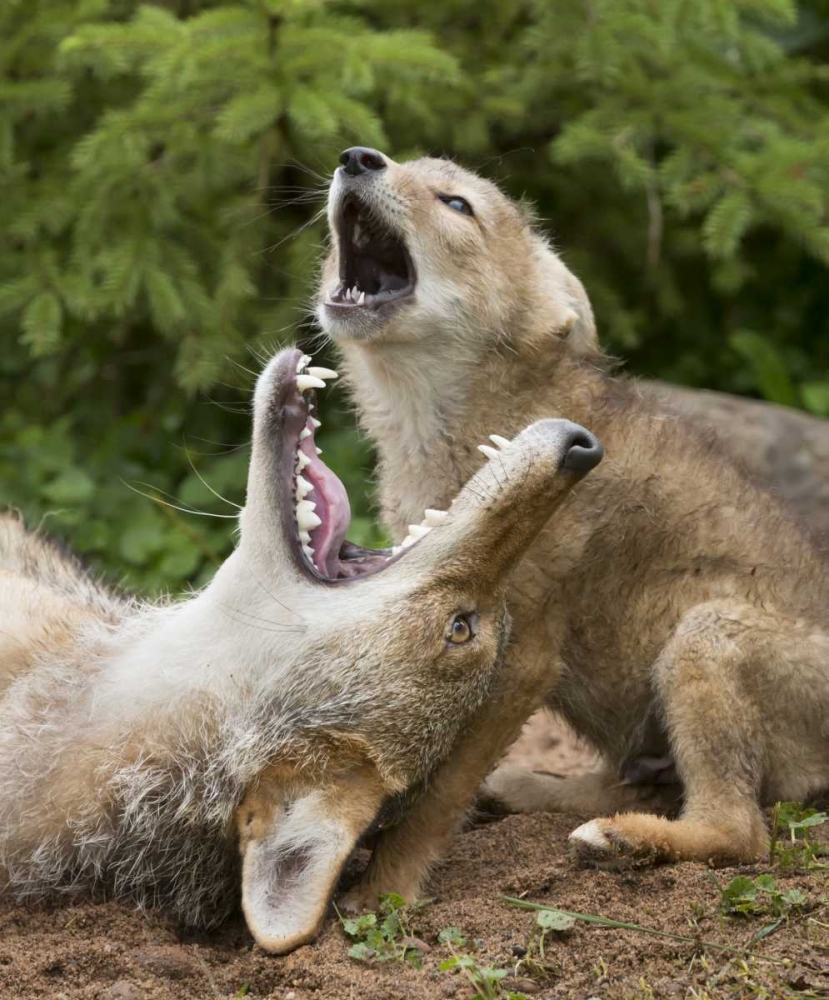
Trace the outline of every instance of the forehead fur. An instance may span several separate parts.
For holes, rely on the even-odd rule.
[[[477,214],[492,213],[504,213],[512,218],[515,222],[523,225],[531,222],[534,216],[530,216],[495,183],[464,168],[451,160],[428,157],[424,157],[399,164],[402,170],[420,181],[429,185],[435,193],[464,196],[472,205]]]

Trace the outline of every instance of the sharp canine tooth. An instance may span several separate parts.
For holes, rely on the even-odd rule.
[[[322,426],[321,421],[313,417],[310,417],[310,421],[312,425],[315,429],[317,429]]]
[[[302,429],[299,435],[299,440],[303,440],[311,436],[312,432],[309,428],[306,427]]]
[[[409,535],[416,540],[425,536],[432,529],[428,526],[420,525],[408,525]]]
[[[296,513],[296,518],[297,524],[300,530],[306,530],[310,531],[322,524],[321,518],[311,511],[298,509]]]
[[[445,520],[448,515],[448,511],[433,509],[426,509],[424,512],[424,519],[423,523],[431,527],[437,526]]]
[[[300,451],[297,454],[297,460],[295,468],[297,473],[301,473],[305,467],[307,467],[310,463],[310,459],[304,452]]]
[[[358,301],[358,305],[363,305],[365,302],[366,295],[365,291],[361,291],[359,297]]]
[[[491,441],[501,449],[506,449],[511,443],[511,441],[499,435],[495,434],[491,434],[489,437]]]
[[[326,384],[322,379],[306,374],[297,375],[296,384],[298,389],[301,393],[310,388],[325,388]]]
[[[492,459],[499,456],[499,452],[498,450],[487,445],[482,444],[478,446],[478,450],[484,454],[488,459]]]
[[[308,369],[308,374],[317,378],[323,379],[334,379],[338,378],[338,372],[329,368],[319,367],[312,367]]]
[[[323,452],[321,448],[317,447],[315,447],[315,450],[317,455],[321,455]]]
[[[300,501],[306,495],[313,490],[314,486],[300,475],[297,475],[296,480],[297,485],[296,490],[297,497]]]

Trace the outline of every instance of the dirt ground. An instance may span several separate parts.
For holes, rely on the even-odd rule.
[[[476,992],[462,974],[438,968],[451,954],[449,945],[438,942],[441,929],[457,926],[467,941],[455,951],[472,956],[477,964],[509,971],[489,1000],[503,1000],[511,991],[532,998],[626,998],[752,998],[829,997],[829,870],[773,872],[781,889],[800,888],[809,902],[746,952],[746,943],[771,920],[767,917],[725,918],[719,913],[719,888],[737,874],[756,875],[770,870],[768,866],[712,871],[696,863],[615,873],[578,869],[565,851],[566,838],[579,817],[538,815],[510,817],[460,832],[430,888],[435,900],[412,915],[409,930],[425,947],[420,969],[400,961],[360,963],[346,956],[350,942],[332,914],[318,942],[284,958],[273,958],[254,946],[240,918],[210,935],[185,936],[161,914],[146,916],[119,904],[81,904],[31,910],[5,902],[0,905],[0,999],[43,998],[54,1000],[176,1000],[180,998],[278,1000],[466,1000]],[[582,771],[592,766],[592,756],[545,720],[536,720],[513,751],[515,761],[561,773]],[[539,959],[536,914],[508,906],[504,894],[685,936],[691,941],[672,940],[579,922],[568,933],[547,935],[544,960]]]

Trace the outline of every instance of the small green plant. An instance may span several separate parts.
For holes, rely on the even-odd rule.
[[[772,862],[783,868],[825,868],[829,866],[818,859],[829,854],[827,845],[813,842],[810,831],[829,820],[829,815],[795,802],[778,802],[774,808],[772,819],[772,830],[770,842],[770,855]]]
[[[536,915],[536,921],[540,931],[538,942],[539,956],[543,962],[545,958],[545,941],[549,934],[559,934],[569,932],[575,925],[576,919],[569,914],[555,909],[539,910]]]
[[[452,954],[450,958],[443,961],[439,967],[441,971],[451,971],[463,975],[476,992],[470,1000],[529,1000],[524,993],[505,990],[503,983],[510,970],[479,964],[476,958],[468,954],[459,954],[455,949],[465,947],[467,940],[460,928],[453,926],[442,928],[438,936],[439,942],[448,947]]]
[[[771,875],[763,874],[753,879],[747,876],[737,876],[721,889],[721,910],[725,915],[750,917],[769,916],[777,918],[784,918],[793,910],[799,909],[808,901],[808,897],[798,889],[783,891],[779,888],[775,879]]]
[[[549,936],[569,932],[576,922],[564,913],[544,910],[536,913],[536,924],[539,932],[531,937],[524,952],[515,964],[515,974],[528,977],[538,984],[545,984],[556,978],[560,973],[560,967],[547,953],[546,947]]]
[[[423,951],[428,950],[428,946],[413,934],[409,921],[412,914],[430,903],[430,898],[408,906],[402,897],[396,894],[389,894],[379,897],[379,912],[369,912],[353,918],[345,918],[337,911],[343,930],[354,942],[348,950],[349,957],[359,961],[369,962],[406,961],[419,968],[421,964]]]
[[[439,942],[454,947],[464,947],[466,943],[466,939],[463,934],[460,928],[453,926],[449,926],[440,930],[438,937]]]
[[[530,1000],[524,993],[505,990],[502,984],[503,980],[510,974],[509,970],[485,965],[480,965],[475,957],[468,955],[453,954],[452,957],[442,962],[439,967],[443,971],[451,970],[462,974],[469,982],[475,992],[470,1000]]]

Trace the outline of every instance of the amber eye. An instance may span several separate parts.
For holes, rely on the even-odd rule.
[[[458,615],[453,619],[448,637],[448,641],[454,644],[462,644],[471,640],[476,634],[473,621],[471,616],[463,615]]]

